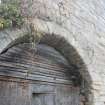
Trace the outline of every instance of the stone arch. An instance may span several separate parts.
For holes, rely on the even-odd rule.
[[[93,105],[94,98],[92,92],[91,94],[91,90],[92,82],[93,82],[88,70],[88,69],[82,58],[79,54],[79,53],[76,49],[68,39],[68,34],[69,34],[71,33],[65,30],[66,29],[61,28],[58,26],[57,25],[48,23],[47,25],[47,27],[45,23],[44,25],[44,22],[40,23],[38,19],[34,25],[35,25],[39,28],[36,30],[42,34],[44,34],[44,38],[43,36],[40,40],[40,43],[46,44],[53,47],[61,53],[75,69],[77,74],[81,74],[80,75],[82,78],[86,83],[86,89],[87,87],[86,91],[89,93],[86,93],[87,97],[90,97],[87,95],[90,95],[90,93],[93,98],[93,99],[91,102],[90,99],[88,104],[91,105],[91,104]],[[16,44],[29,42],[29,35],[27,34],[30,34],[30,30],[26,31],[28,30],[24,28],[24,31],[20,29],[20,30],[16,31],[18,30],[13,30],[12,35],[9,30],[8,32],[6,29],[7,34],[6,32],[7,35],[9,31],[9,35],[4,38],[7,38],[11,39],[8,41],[5,39],[4,42],[4,46],[0,48],[1,52],[2,53],[3,53],[11,47],[16,45]],[[21,32],[17,35],[19,36],[13,35],[13,33],[16,34],[16,32]],[[55,28],[55,30],[51,27],[54,27],[54,26],[58,28],[57,29]],[[45,25],[46,27],[42,28],[43,27],[40,27]],[[4,32],[5,35],[5,33],[4,31],[2,34],[2,36]],[[13,39],[10,38],[14,37],[13,38]],[[71,39],[72,41],[72,36]],[[38,25],[39,23],[39,27]]]

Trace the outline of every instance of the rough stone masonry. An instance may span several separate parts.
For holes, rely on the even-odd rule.
[[[21,0],[21,7],[24,17],[33,23],[35,28],[37,27],[38,32],[49,34],[47,35],[53,34],[64,37],[66,41],[76,49],[78,53],[81,57],[86,65],[87,69],[87,72],[86,70],[82,70],[80,71],[83,75],[86,80],[88,81],[90,75],[92,81],[91,86],[91,91],[94,96],[93,100],[93,105],[105,105],[105,34],[105,0]],[[15,29],[11,31],[0,32],[0,52],[12,45],[16,40],[24,36],[28,33],[27,29]],[[88,72],[89,76],[85,74]],[[90,99],[91,101],[91,96]]]

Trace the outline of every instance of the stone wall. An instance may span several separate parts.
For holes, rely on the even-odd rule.
[[[62,36],[67,42],[75,48],[83,60],[86,65],[89,75],[86,75],[86,70],[80,70],[80,71],[86,79],[88,81],[89,76],[91,77],[92,82],[91,86],[91,90],[94,96],[93,100],[92,100],[94,105],[105,105],[105,69],[104,71],[105,66],[104,61],[105,63],[105,37],[104,35],[105,31],[104,26],[105,28],[105,9],[104,4],[105,6],[105,1],[103,0],[21,0],[22,4],[21,6],[23,15],[31,22],[34,24],[35,30],[37,27],[37,31],[38,31],[45,34],[54,34],[58,36]],[[23,32],[24,31],[18,30],[12,30],[13,34],[9,34],[9,36],[7,31],[3,32],[0,32],[0,50],[1,52],[6,48],[10,46],[18,39],[23,36],[29,32],[27,30]],[[18,36],[17,34],[18,31]]]

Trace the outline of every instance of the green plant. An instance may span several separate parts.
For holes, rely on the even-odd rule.
[[[0,30],[5,28],[12,27],[21,27],[21,26],[23,23],[23,18],[21,14],[20,7],[19,9],[19,4],[15,3],[11,2],[13,3],[6,3],[0,4]]]

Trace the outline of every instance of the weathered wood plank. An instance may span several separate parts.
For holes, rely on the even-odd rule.
[[[9,68],[12,70],[17,70],[21,72],[25,71],[26,72],[32,73],[36,72],[37,74],[37,72],[50,75],[60,76],[61,78],[64,77],[62,78],[67,78],[66,75],[67,73],[70,74],[70,71],[69,70],[65,70],[64,72],[59,71],[61,70],[57,71],[53,70],[54,69],[50,70],[47,68],[42,67],[38,66],[30,66],[32,67],[28,66],[25,66],[21,64],[21,65],[16,63],[10,64],[12,63],[7,63],[3,62],[5,63],[1,62],[0,63],[0,67],[1,69],[5,69],[7,66],[9,70]]]
[[[10,76],[31,79],[35,80],[51,82],[60,83],[65,83],[70,84],[71,82],[70,78],[71,74],[73,67],[69,65],[65,58],[58,52],[54,49],[48,46],[42,45],[40,45],[36,46],[36,49],[34,49],[28,44],[23,44],[12,48],[7,52],[4,54],[0,56],[0,75],[6,75]]]

